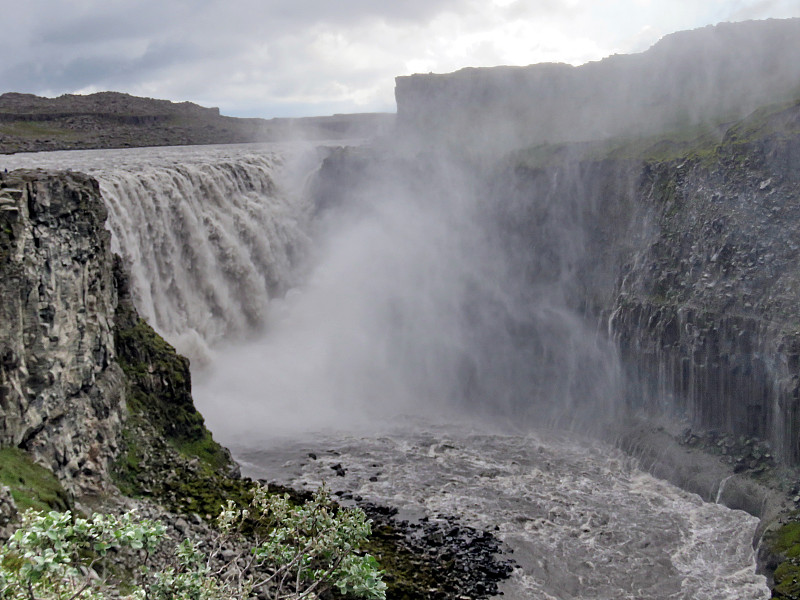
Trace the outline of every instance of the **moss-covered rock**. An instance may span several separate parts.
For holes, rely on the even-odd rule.
[[[121,451],[112,471],[113,480],[124,494],[136,497],[152,498],[172,511],[211,518],[216,517],[227,498],[246,504],[252,496],[252,483],[239,478],[238,469],[228,450],[219,445],[205,426],[203,417],[195,408],[191,395],[191,379],[188,359],[180,355],[138,315],[131,300],[127,277],[120,259],[116,259],[114,272],[119,298],[115,319],[115,343],[118,361],[127,379],[128,416],[122,436]]]
[[[138,315],[131,300],[127,276],[118,257],[114,270],[119,299],[115,317],[115,344],[118,361],[128,381],[127,398],[130,423],[124,436],[129,442],[123,454],[128,465],[135,467],[137,450],[136,445],[141,441],[132,437],[131,432],[136,426],[145,424],[154,431],[156,437],[166,441],[188,459],[197,458],[207,467],[213,470],[235,470],[235,465],[228,451],[214,441],[204,422],[202,415],[195,408],[191,394],[191,377],[188,359],[180,355]]]
[[[767,553],[772,557],[774,570],[773,575],[773,598],[779,600],[800,600],[800,524],[799,515],[795,514],[787,517],[785,522],[765,535],[762,544],[762,554]]]
[[[2,448],[0,452],[0,484],[8,487],[18,509],[22,511],[31,508],[38,510],[68,510],[72,505],[72,500],[53,473],[47,469],[35,463],[29,454],[19,448]]]

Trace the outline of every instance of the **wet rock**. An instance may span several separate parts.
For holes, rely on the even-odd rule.
[[[125,376],[115,360],[114,314],[118,299],[109,233],[105,228],[106,211],[96,181],[80,173],[15,171],[4,175],[0,188],[4,209],[13,206],[15,211],[0,211],[0,376],[3,419],[0,428],[0,445],[21,447],[54,471],[72,493],[108,493],[108,470],[118,450],[125,412]]]
[[[416,557],[417,572],[430,576],[435,584],[424,589],[416,589],[410,597],[429,599],[469,598],[475,600],[496,596],[499,592],[498,583],[509,577],[515,567],[514,561],[504,557],[507,550],[495,537],[488,532],[462,525],[456,517],[441,515],[432,518],[427,516],[412,522],[394,519],[397,509],[377,505],[369,502],[360,502],[359,505],[373,521],[373,532],[391,534],[393,542]]]

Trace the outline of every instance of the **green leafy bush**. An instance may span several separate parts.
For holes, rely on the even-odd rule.
[[[370,534],[370,523],[361,509],[336,507],[324,487],[303,505],[293,506],[287,496],[270,495],[260,487],[248,509],[239,509],[230,501],[219,516],[217,537],[203,550],[197,542],[187,539],[174,548],[172,563],[160,569],[151,568],[150,557],[165,538],[166,527],[159,522],[139,519],[134,511],[118,516],[97,514],[87,519],[65,512],[39,513],[29,509],[23,516],[21,526],[0,550],[0,600],[100,600],[110,595],[121,596],[120,587],[124,582],[130,600],[243,600],[263,593],[273,600],[315,598],[325,590],[335,586],[341,593],[371,600],[384,600],[386,588],[376,561],[372,556],[359,554],[359,549]],[[133,581],[121,582],[109,560],[131,552],[141,568]]]

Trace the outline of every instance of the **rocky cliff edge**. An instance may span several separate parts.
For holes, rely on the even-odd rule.
[[[96,181],[83,173],[46,171],[17,171],[0,176],[0,328],[0,447],[19,447],[56,475],[63,487],[76,497],[116,495],[118,484],[129,493],[159,495],[150,482],[155,472],[143,473],[146,468],[166,471],[186,467],[193,473],[236,473],[230,455],[213,441],[191,400],[189,364],[138,317],[131,301],[124,269],[110,250],[110,234],[105,228],[106,210]]]

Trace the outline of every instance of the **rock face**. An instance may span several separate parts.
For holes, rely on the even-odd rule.
[[[236,477],[237,470],[229,454],[212,439],[192,401],[189,362],[161,338],[138,316],[130,296],[127,277],[120,260],[110,251],[110,232],[105,229],[106,210],[97,181],[83,174],[68,172],[18,171],[0,177],[0,395],[0,447],[20,447],[53,472],[70,492],[82,497],[115,490],[112,482],[131,488],[130,478],[142,476],[137,453],[157,443],[164,447],[159,456],[165,473],[194,460],[212,476],[217,472]]]
[[[448,75],[414,75],[395,79],[399,127],[405,135],[432,143],[448,144],[474,152],[504,150],[547,142],[557,143],[656,133],[670,127],[686,127],[711,119],[724,121],[738,118],[767,103],[790,99],[798,90],[800,67],[795,58],[800,52],[800,19],[731,23],[668,35],[643,54],[617,55],[578,67],[561,64],[543,64],[521,67],[468,68]]]
[[[498,201],[495,211],[509,256],[521,277],[533,284],[551,281],[564,286],[567,307],[594,320],[616,341],[626,374],[628,407],[684,417],[695,427],[766,440],[780,457],[790,463],[800,462],[800,276],[800,102],[759,111],[728,127],[720,143],[701,139],[665,153],[663,140],[651,140],[652,146],[639,151],[640,158],[611,158],[606,146],[574,146],[552,152],[545,160],[525,153],[514,155],[496,178],[490,193]]]
[[[779,454],[793,463],[800,460],[800,269],[800,176],[800,105],[794,105],[763,120],[757,115],[728,131],[722,143],[709,154],[644,166],[637,189],[647,226],[619,281],[611,324],[630,367],[631,397],[647,405],[665,403],[700,426],[769,440]]]
[[[800,66],[793,58],[800,50],[800,18],[725,24],[667,36],[643,54],[613,57],[579,67],[552,64],[515,68],[467,69],[448,75],[417,75],[397,78],[398,125],[402,135],[423,145],[450,148],[472,160],[513,150],[495,172],[486,191],[489,216],[516,276],[530,285],[557,287],[566,307],[603,330],[616,342],[625,372],[627,407],[684,417],[695,427],[766,440],[785,462],[800,463],[800,244],[800,103]]]
[[[115,361],[113,316],[117,303],[109,244],[111,235],[103,228],[106,213],[96,182],[84,175],[69,172],[55,176],[36,172],[15,172],[0,179],[0,318],[0,446],[20,446],[56,472],[75,491],[100,484],[116,451],[125,411],[125,377]]]

